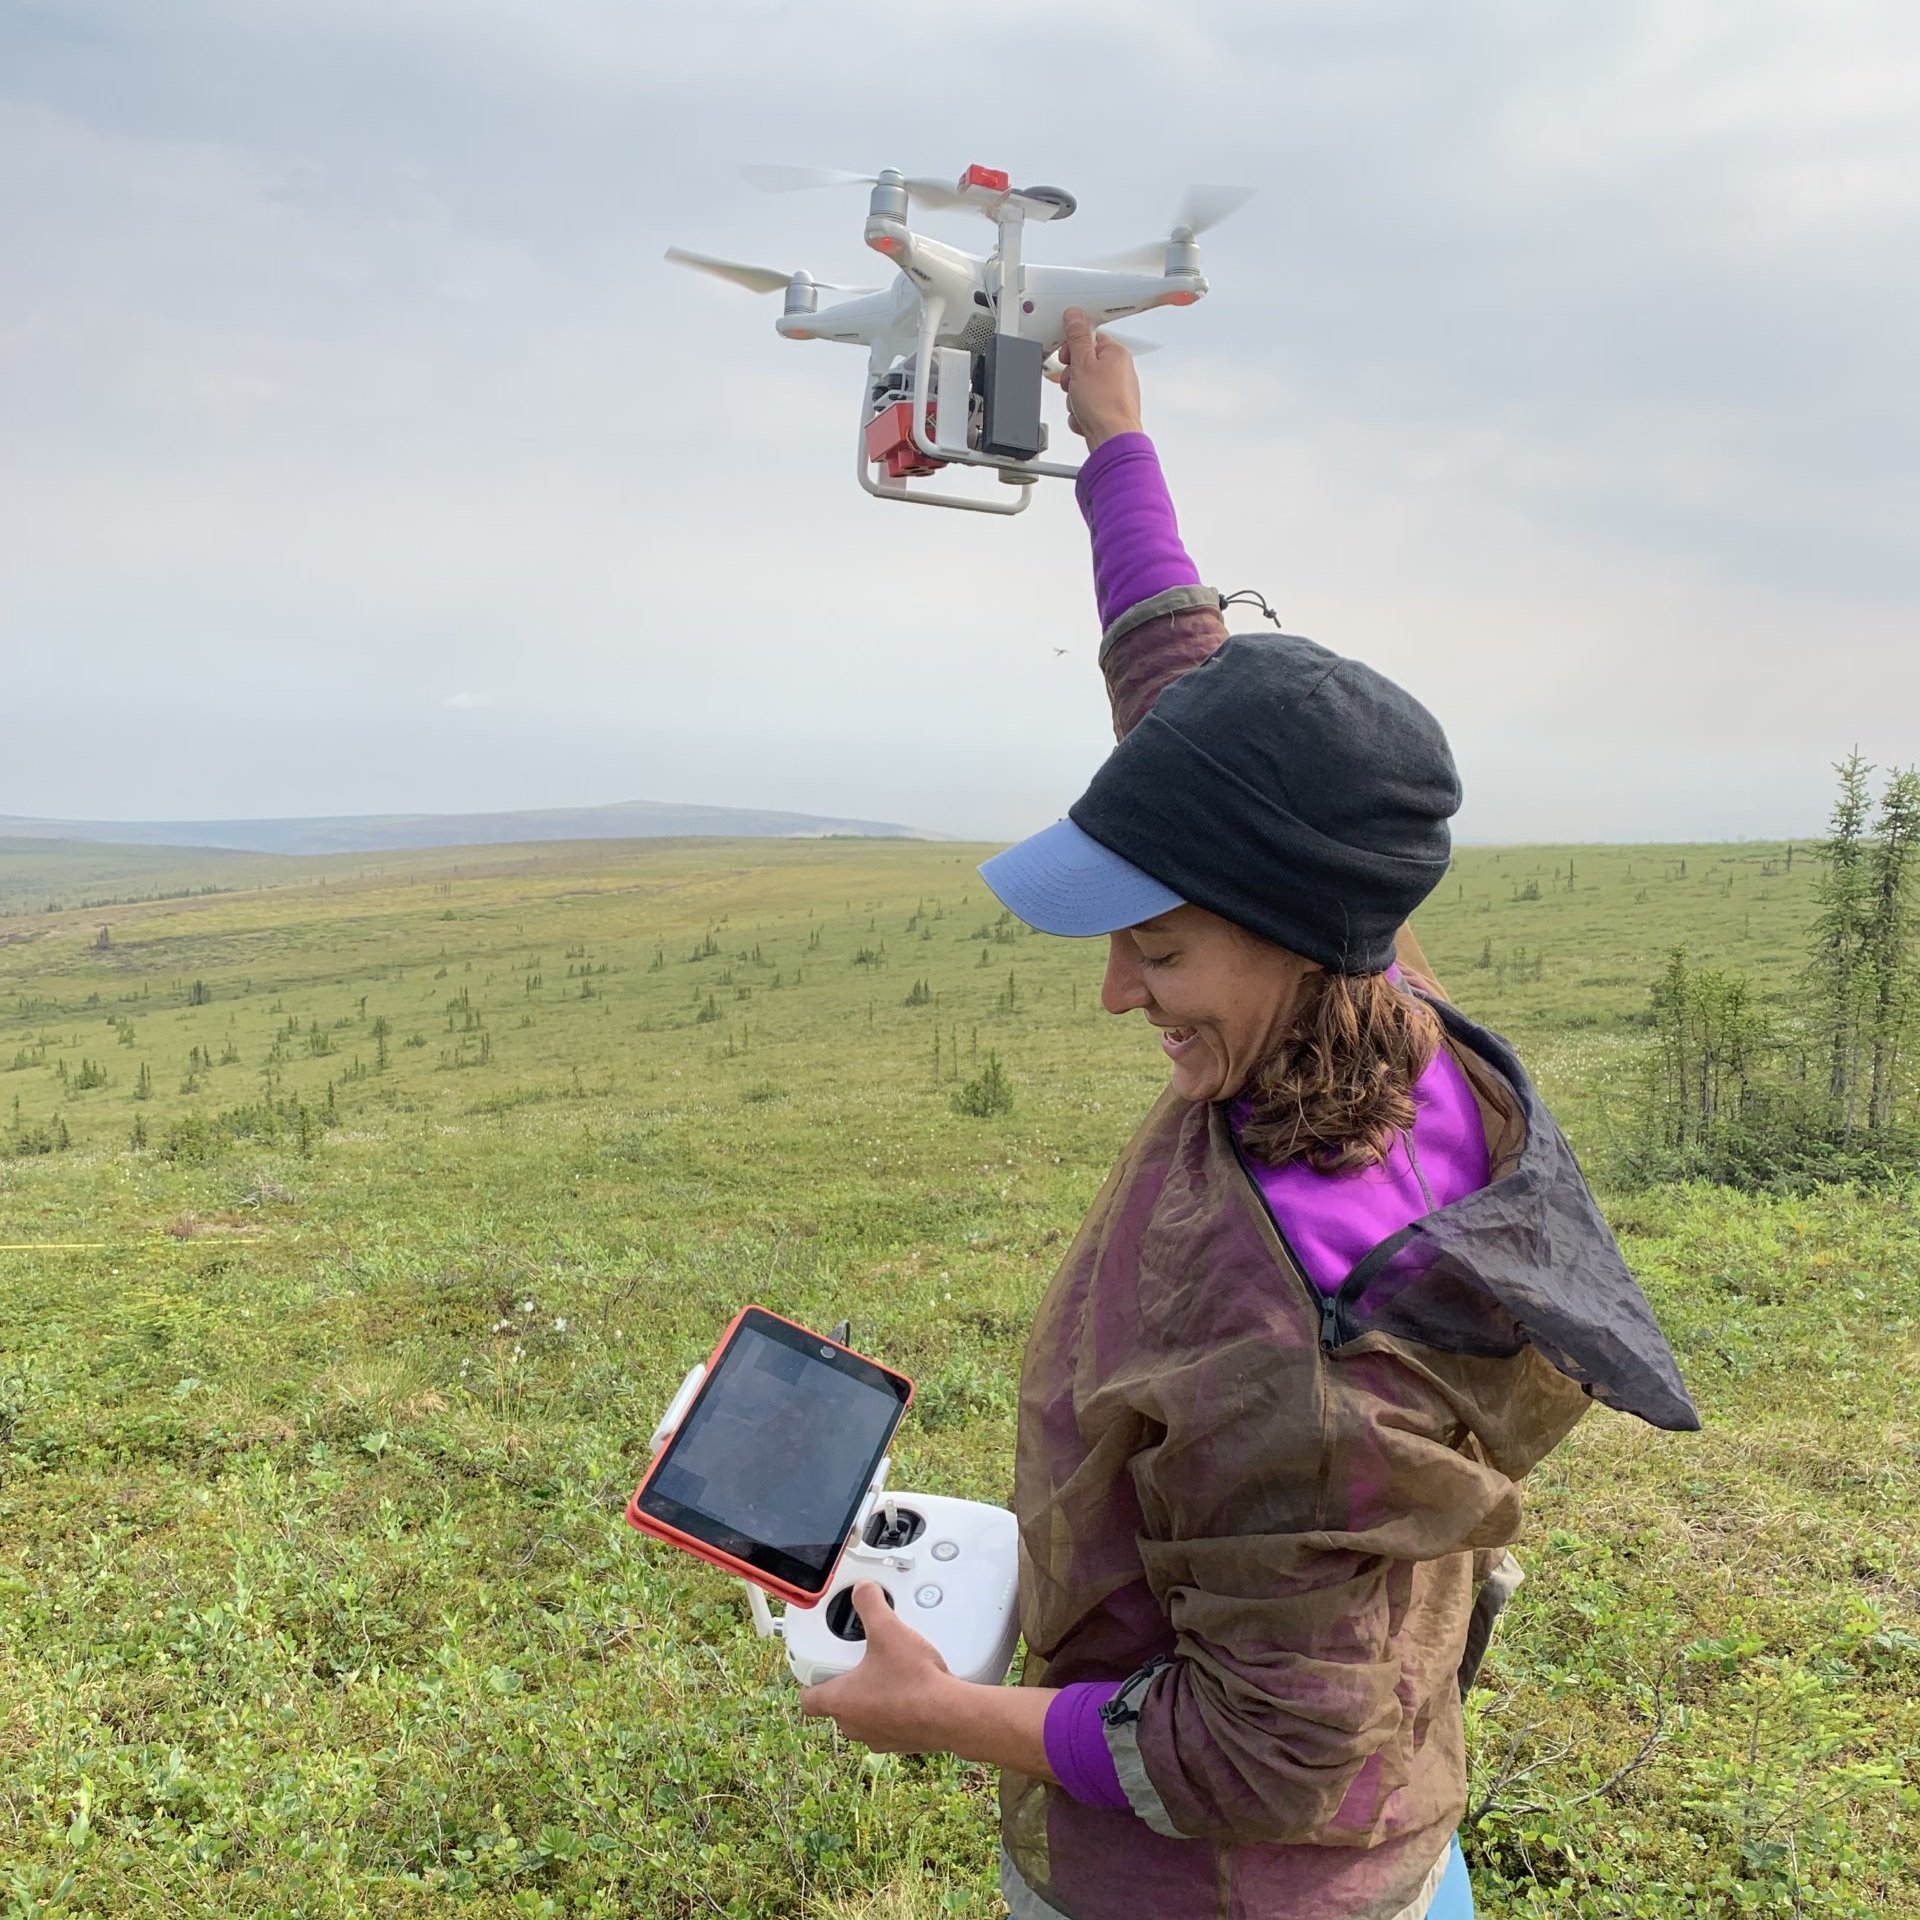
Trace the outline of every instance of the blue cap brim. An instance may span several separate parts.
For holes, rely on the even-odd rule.
[[[1069,819],[1063,819],[983,863],[978,871],[997,898],[1021,920],[1045,933],[1079,938],[1111,933],[1184,905],[1183,897],[1086,834]]]

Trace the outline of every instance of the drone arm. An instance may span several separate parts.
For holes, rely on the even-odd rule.
[[[1072,306],[1084,309],[1097,327],[1163,307],[1183,307],[1195,304],[1209,291],[1206,281],[1197,274],[1166,277],[1040,263],[1025,270],[1025,297],[1034,304],[1034,312],[1027,317],[1025,331],[1055,347],[1064,335],[1064,312]]]

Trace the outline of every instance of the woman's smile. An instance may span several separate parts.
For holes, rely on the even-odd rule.
[[[1196,1028],[1167,1026],[1161,1028],[1163,1051],[1169,1059],[1177,1061],[1193,1047],[1200,1037]]]

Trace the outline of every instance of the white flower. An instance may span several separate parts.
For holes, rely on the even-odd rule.
[[[565,1334],[568,1324],[567,1319],[563,1316],[555,1319],[553,1323],[553,1331],[560,1334]]]
[[[531,1299],[521,1302],[520,1312],[524,1315],[531,1315],[534,1311],[534,1302]]]

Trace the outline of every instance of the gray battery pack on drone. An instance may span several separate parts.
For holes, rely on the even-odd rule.
[[[996,457],[1022,459],[1036,457],[1046,445],[1041,418],[1041,399],[1046,348],[1041,341],[998,332],[990,337],[980,357],[980,378],[983,407],[981,450]]]

